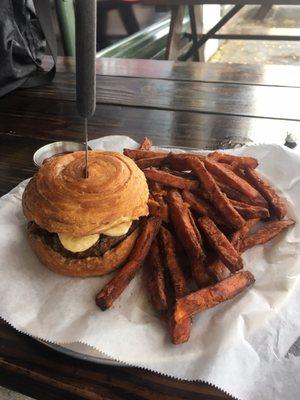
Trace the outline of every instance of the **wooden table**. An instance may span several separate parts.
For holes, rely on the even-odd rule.
[[[102,59],[97,62],[97,106],[95,115],[90,121],[90,138],[118,134],[128,135],[139,141],[146,135],[153,139],[156,144],[208,148],[231,147],[245,143],[269,142],[283,143],[288,132],[300,137],[300,76],[298,67],[252,66],[132,60]],[[0,322],[0,384],[36,398],[45,400],[64,399],[155,399],[159,400],[188,399],[216,400],[230,398],[221,392],[204,384],[181,382],[135,368],[103,366],[81,361],[59,354],[23,334],[17,332],[4,322]],[[74,66],[72,60],[59,59],[57,78],[53,83],[42,88],[19,90],[0,99],[0,192],[4,194],[25,178],[29,177],[36,171],[31,160],[35,150],[47,143],[64,139],[80,141],[82,136],[82,119],[76,114]]]

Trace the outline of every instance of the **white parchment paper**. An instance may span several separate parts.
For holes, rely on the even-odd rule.
[[[0,316],[17,329],[38,338],[59,344],[77,342],[89,345],[114,359],[181,379],[206,381],[243,400],[299,399],[300,371],[300,357],[286,356],[290,347],[300,335],[300,285],[299,281],[300,263],[300,157],[291,150],[275,145],[259,145],[230,150],[234,154],[255,156],[259,161],[259,171],[269,179],[287,199],[289,207],[289,216],[296,220],[296,225],[267,244],[250,250],[243,255],[246,269],[252,271],[256,279],[254,286],[236,298],[194,317],[191,337],[188,343],[178,346],[171,344],[164,324],[153,311],[145,290],[141,272],[131,283],[111,310],[103,312],[96,307],[94,300],[95,295],[112,276],[84,279],[59,276],[43,267],[31,250],[26,238],[26,222],[22,212],[21,199],[26,182],[22,183],[0,199],[0,242],[1,246],[0,269]],[[89,142],[92,148],[122,151],[123,147],[136,147],[136,143],[126,136],[111,136]]]

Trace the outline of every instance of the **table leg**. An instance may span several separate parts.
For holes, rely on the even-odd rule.
[[[171,10],[171,16],[170,27],[168,36],[167,40],[167,44],[165,58],[167,60],[177,60],[180,50],[180,45],[182,30],[184,14],[185,6],[174,6]]]

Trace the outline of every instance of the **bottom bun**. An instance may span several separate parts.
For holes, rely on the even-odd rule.
[[[100,276],[111,272],[125,263],[132,250],[139,233],[139,229],[137,228],[121,242],[115,247],[109,250],[99,257],[88,257],[81,259],[75,259],[67,258],[58,252],[54,251],[51,247],[47,245],[43,239],[38,235],[28,232],[30,245],[37,256],[41,263],[54,272],[64,275],[80,277]]]

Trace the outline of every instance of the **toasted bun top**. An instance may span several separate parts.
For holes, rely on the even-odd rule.
[[[50,159],[44,164],[30,181],[23,194],[23,211],[27,219],[35,222],[40,226],[50,232],[64,233],[76,236],[83,236],[104,231],[123,222],[134,220],[149,213],[147,205],[149,195],[147,183],[143,173],[130,158],[118,153],[103,151],[89,151],[89,175],[87,179],[83,177],[85,162],[85,152],[79,151]]]

